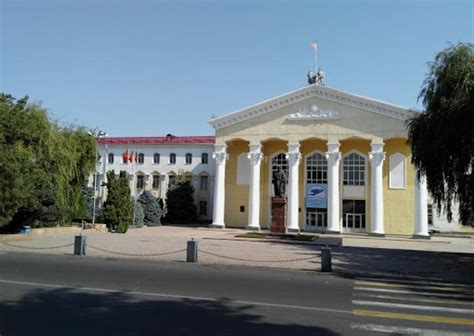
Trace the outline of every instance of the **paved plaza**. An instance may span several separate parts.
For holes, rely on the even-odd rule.
[[[186,262],[186,242],[191,239],[198,241],[199,253],[199,263],[205,265],[230,265],[280,268],[313,271],[320,271],[320,249],[328,244],[332,249],[334,271],[344,274],[364,273],[375,274],[397,273],[398,275],[431,277],[462,281],[474,281],[468,274],[474,265],[474,239],[470,237],[434,237],[430,240],[417,240],[400,237],[377,238],[360,235],[320,235],[311,242],[291,243],[287,241],[267,240],[235,237],[247,231],[239,229],[212,229],[200,227],[162,226],[131,229],[125,234],[102,233],[92,230],[86,230],[82,233],[87,236],[87,257],[144,259],[177,262]],[[78,233],[64,233],[38,236],[32,236],[30,240],[0,242],[0,253],[11,252],[39,253],[72,255],[74,237]]]

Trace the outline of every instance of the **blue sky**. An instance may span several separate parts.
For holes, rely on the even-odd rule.
[[[306,85],[306,73],[312,66],[311,40],[316,39],[319,45],[318,62],[325,70],[327,86],[408,107],[420,107],[416,100],[431,59],[450,43],[473,42],[473,5],[471,1],[210,1],[55,0],[0,0],[1,45],[0,90],[18,96],[28,95],[50,110],[54,118],[64,123],[75,123],[105,130],[112,136],[148,136],[172,133],[178,135],[209,135],[215,133],[207,123],[212,114],[221,115],[288,92]]]

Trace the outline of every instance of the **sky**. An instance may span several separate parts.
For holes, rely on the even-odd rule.
[[[423,109],[417,98],[430,63],[439,51],[459,42],[473,42],[473,1],[390,1],[386,0],[334,1],[232,1],[84,0],[0,0],[0,91],[19,97],[26,95],[49,110],[53,118],[63,124],[76,124],[105,131],[111,136],[161,136],[170,133],[177,135],[211,135],[215,132],[208,123],[212,115],[222,115],[305,86],[307,71],[313,67],[313,52],[309,44],[315,39],[318,44],[318,64],[326,73],[326,86],[410,108]]]

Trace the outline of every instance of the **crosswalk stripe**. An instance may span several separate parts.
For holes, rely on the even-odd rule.
[[[461,289],[457,288],[453,288],[436,286],[417,286],[411,285],[397,284],[382,282],[359,281],[358,281],[354,281],[356,285],[367,285],[379,287],[398,288],[404,288],[409,289],[407,288],[418,289],[436,290],[440,291],[457,292]],[[474,294],[474,291],[468,290],[463,290],[464,293],[469,294]]]
[[[404,327],[388,326],[372,324],[351,323],[351,328],[360,330],[378,332],[388,333],[398,335],[409,335],[432,336],[473,336],[474,333],[468,332],[459,332],[444,330],[423,329],[419,328]]]
[[[456,298],[465,298],[469,299],[474,300],[474,297],[472,296],[460,294],[450,293],[442,293],[422,292],[410,290],[401,290],[391,289],[381,288],[359,287],[354,287],[354,290],[366,291],[383,292],[388,293],[407,294],[411,294],[423,296],[449,297]]]
[[[352,300],[352,303],[356,305],[361,305],[372,306],[392,308],[410,309],[417,310],[422,310],[435,311],[448,312],[466,314],[474,314],[474,310],[472,309],[453,308],[436,306],[428,306],[416,305],[404,304],[384,302],[368,301],[356,300]]]
[[[465,284],[457,284],[441,282],[424,281],[420,280],[412,280],[400,279],[384,278],[362,277],[356,277],[355,280],[366,281],[386,282],[395,283],[420,284],[431,286],[442,286],[453,287],[466,288],[471,289],[469,288],[474,288],[474,285],[472,286]]]
[[[458,318],[438,316],[428,315],[419,315],[415,314],[399,313],[367,310],[353,309],[353,314],[357,316],[374,317],[405,320],[439,323],[461,325],[474,325],[474,319]]]
[[[454,304],[457,305],[474,306],[474,302],[462,301],[458,300],[446,299],[448,300],[442,299],[437,299],[421,298],[402,296],[380,295],[376,294],[364,293],[353,293],[353,296],[358,297],[368,297],[373,298],[390,300],[405,301],[409,301],[429,303]]]

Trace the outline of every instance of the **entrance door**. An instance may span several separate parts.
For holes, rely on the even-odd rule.
[[[308,231],[323,231],[327,230],[327,209],[311,208],[306,208],[306,221],[305,230]]]
[[[366,220],[365,211],[365,200],[343,200],[343,227],[342,231],[350,233],[351,232],[366,232],[366,227],[365,218]]]

